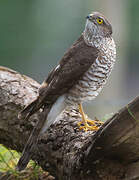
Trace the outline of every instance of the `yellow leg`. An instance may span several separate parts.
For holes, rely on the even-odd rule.
[[[99,129],[100,124],[102,124],[102,122],[100,122],[100,121],[96,119],[97,120],[91,120],[87,118],[83,110],[83,108],[81,104],[79,104],[79,112],[80,112],[82,117],[82,121],[78,123],[79,128],[85,130],[85,131],[92,130],[90,131],[95,131]],[[99,127],[98,125],[99,123]]]

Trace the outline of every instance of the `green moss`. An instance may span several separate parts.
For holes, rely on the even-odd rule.
[[[10,150],[8,149],[4,146],[0,144],[0,180],[1,178],[2,177],[7,178],[9,180],[34,180],[43,179],[43,178],[47,180],[48,177],[50,177],[48,172],[44,172],[41,168],[40,166],[36,165],[37,164],[33,161],[30,161],[27,168],[24,171],[20,172],[16,171],[15,168],[18,161],[20,157],[20,154],[14,150]]]

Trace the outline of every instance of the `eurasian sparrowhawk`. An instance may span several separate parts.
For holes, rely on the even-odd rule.
[[[50,73],[47,78],[43,83],[39,91],[39,96],[20,113],[19,116],[20,117],[28,119],[29,117],[41,108],[43,111],[47,109],[46,118],[42,126],[40,131],[35,138],[37,139],[38,135],[45,132],[55,120],[56,118],[65,108],[70,107],[75,105],[78,106],[82,117],[82,122],[78,125],[84,124],[83,126],[84,130],[94,130],[98,129],[94,122],[87,119],[83,111],[82,106],[82,102],[94,99],[99,94],[107,80],[113,68],[116,58],[116,49],[114,41],[112,37],[112,26],[105,17],[101,14],[97,12],[93,12],[92,14],[88,15],[84,31],[77,41],[70,47],[63,57],[59,63]],[[34,143],[33,136],[32,134],[25,148],[22,156],[18,163],[17,170],[23,170],[26,166],[30,158],[30,146]]]

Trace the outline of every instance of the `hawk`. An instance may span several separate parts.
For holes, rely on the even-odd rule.
[[[82,121],[78,125],[84,124],[83,125],[84,130],[97,130],[98,128],[93,121],[87,119],[83,111],[82,104],[84,101],[93,100],[99,94],[106,82],[113,68],[116,58],[116,48],[115,43],[112,37],[112,27],[108,20],[101,13],[97,12],[93,12],[87,16],[85,28],[83,32],[77,41],[70,47],[61,60],[57,66],[51,71],[46,79],[42,84],[39,90],[39,94],[37,98],[30,104],[21,111],[18,118],[23,118],[27,119],[41,108],[46,111],[44,123],[42,123],[41,129],[35,137],[35,130],[29,139],[24,149],[23,154],[18,163],[17,168],[19,170],[23,170],[26,166],[30,158],[29,154],[32,145],[37,138],[39,134],[44,133],[50,126],[54,122],[56,118],[63,110],[69,106],[78,106],[82,117]]]

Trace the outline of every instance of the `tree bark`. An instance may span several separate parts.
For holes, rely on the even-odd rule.
[[[33,154],[33,160],[37,161],[38,163],[43,169],[48,171],[58,179],[63,180],[104,180],[126,180],[139,179],[139,105],[139,97],[138,97],[123,108],[103,124],[101,128],[96,132],[84,132],[78,129],[77,122],[81,120],[80,114],[76,109],[66,110],[58,117],[56,121],[43,136],[39,139],[36,150]],[[38,89],[40,86],[37,82],[26,76],[20,74],[15,71],[4,67],[0,67],[0,143],[3,144],[9,148],[14,149],[21,152],[33,128],[38,120],[40,120],[39,112],[34,115],[27,121],[23,119],[19,120],[17,117],[18,112],[26,105],[35,99],[37,95]]]

